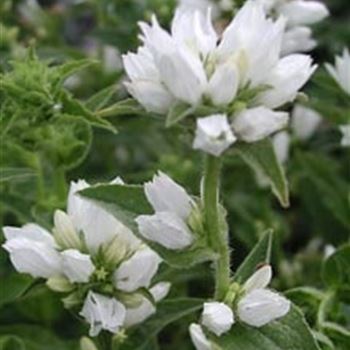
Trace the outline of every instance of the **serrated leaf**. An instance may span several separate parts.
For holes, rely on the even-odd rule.
[[[235,145],[234,150],[244,161],[256,171],[265,175],[269,181],[273,192],[276,196],[283,207],[289,207],[289,192],[288,183],[283,169],[276,156],[271,140],[267,138],[261,141],[253,143],[240,143]]]
[[[322,271],[322,276],[324,281],[328,287],[339,288],[345,287],[350,285],[350,244],[348,244],[343,246],[338,249],[330,256],[323,262]]]
[[[167,115],[166,120],[166,127],[170,127],[176,124],[181,121],[188,116],[192,114],[195,110],[195,108],[184,103],[177,103],[171,107]]]
[[[8,277],[2,278],[1,282],[2,286],[0,289],[0,307],[6,304],[10,303],[14,301],[22,295],[29,289],[33,282],[33,278],[26,275],[14,273]]]
[[[93,199],[96,203],[104,208],[135,233],[138,237],[144,241],[153,249],[170,265],[177,268],[189,268],[194,265],[209,260],[214,260],[218,257],[213,251],[206,246],[206,244],[199,239],[188,249],[181,251],[175,251],[167,249],[157,243],[147,240],[139,234],[135,218],[140,215],[149,215],[153,214],[153,210],[146,197],[144,191],[143,186],[131,185],[99,185],[88,188],[78,193],[88,198]]]
[[[35,172],[32,169],[28,168],[22,168],[6,167],[2,167],[4,168],[0,168],[0,183],[4,182],[21,181],[25,180],[32,177],[36,176]]]
[[[241,324],[235,324],[227,335],[214,339],[214,342],[218,344],[223,350],[229,349],[230,350],[301,350],[320,350],[300,310],[293,306],[288,314],[284,317],[278,320],[272,322],[265,326],[260,328],[256,328]]]
[[[184,317],[199,311],[202,307],[204,301],[203,299],[187,298],[180,298],[178,299],[170,299],[157,304],[157,313],[140,327],[139,327],[130,333],[130,338],[127,343],[120,347],[121,350],[145,350],[150,344],[153,338],[165,327],[169,324],[174,322]]]
[[[117,88],[115,84],[109,86],[104,89],[103,89],[92,96],[85,102],[86,107],[92,111],[97,111],[103,108],[111,99],[115,93]]]
[[[260,240],[251,251],[250,253],[238,268],[233,277],[235,282],[242,283],[248,279],[256,270],[257,267],[262,264],[266,264],[270,263],[272,246],[273,239],[273,235],[272,230],[268,230],[263,236]]]

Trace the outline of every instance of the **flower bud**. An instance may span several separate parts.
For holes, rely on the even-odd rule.
[[[202,316],[202,324],[207,327],[207,328],[218,336],[220,336],[224,333],[230,330],[234,322],[234,316],[233,312],[230,307],[223,303],[217,302],[210,302],[208,303],[204,303],[204,306]]]
[[[53,276],[48,279],[46,283],[46,284],[50,290],[57,292],[63,292],[61,293],[68,292],[69,292],[73,290],[74,288],[73,284],[71,284],[67,278],[63,276]]]
[[[137,217],[136,221],[141,235],[149,240],[157,243],[169,249],[174,250],[183,249],[188,247],[192,244],[194,237],[184,221],[175,214],[171,212],[160,212],[153,215],[144,215]]]
[[[270,265],[265,265],[257,270],[244,284],[244,288],[247,293],[255,289],[262,289],[267,287],[271,281],[272,277],[272,270]]]
[[[119,235],[117,235],[112,241],[105,244],[103,246],[102,250],[105,263],[111,266],[115,266],[117,265],[123,260],[127,257],[130,252],[130,248],[127,242],[119,237]]]
[[[80,350],[98,350],[96,346],[93,341],[89,338],[84,336],[80,340]]]
[[[117,293],[117,299],[120,301],[128,308],[134,309],[139,307],[143,302],[144,300],[144,296],[140,293]]]
[[[80,304],[82,300],[80,294],[77,292],[73,292],[66,297],[61,299],[65,308],[68,309],[70,309]]]
[[[203,331],[202,327],[198,324],[192,323],[189,328],[190,334],[191,339],[196,349],[197,350],[213,350],[213,349],[210,342]]]
[[[78,234],[77,234],[72,221],[70,217],[64,212],[60,210],[56,210],[54,216],[54,224],[55,226],[53,230],[55,239],[58,244],[63,248],[67,249],[72,248],[77,249],[81,249],[82,243],[79,238]]]
[[[197,126],[196,133],[193,145],[193,149],[199,149],[207,153],[211,154],[215,156],[220,156],[230,145],[236,141],[236,139],[227,120],[227,116],[223,114],[218,114],[203,118],[197,118]]]

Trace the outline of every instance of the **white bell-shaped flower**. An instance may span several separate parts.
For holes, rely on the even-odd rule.
[[[219,302],[207,302],[209,303],[204,303],[201,322],[207,328],[218,336],[220,336],[224,333],[230,330],[234,322],[234,315],[232,309],[227,305],[223,303]]]
[[[346,124],[348,125],[341,125],[339,128],[343,136],[342,137],[341,142],[341,146],[346,147],[350,147],[350,124]]]
[[[114,282],[117,289],[122,290],[128,292],[132,292],[140,288],[145,287],[149,287],[152,279],[156,273],[160,264],[162,260],[154,251],[147,247],[144,247],[133,254],[129,259],[124,261],[117,269],[114,274]]]
[[[183,249],[193,244],[194,238],[192,233],[186,224],[182,219],[172,212],[157,212],[153,215],[142,215],[137,217],[136,221],[138,225],[139,231],[142,236],[149,240],[157,243],[169,249],[174,250]]]
[[[192,323],[189,328],[190,335],[192,342],[197,350],[213,350],[213,348],[210,342],[206,336],[202,328],[199,324],[193,323]]]
[[[41,227],[35,224],[28,224],[21,228],[13,227],[4,227],[3,229],[6,240],[2,247],[9,252],[11,261],[18,272],[27,273],[34,277],[50,278],[50,277],[61,274],[61,258],[58,252],[56,251],[55,242],[51,234]]]
[[[297,52],[303,53],[304,52],[308,52],[315,48],[318,42],[312,37],[312,31],[309,27],[303,26],[298,26],[290,28],[286,31],[283,37],[282,46],[282,50],[281,52],[283,56],[291,54]]]
[[[270,265],[265,265],[254,273],[245,283],[243,287],[245,294],[239,301],[237,305],[237,313],[240,320],[254,327],[261,327],[272,321],[280,318],[284,316],[289,312],[291,305],[290,301],[277,293],[266,288],[272,279],[272,270]]]
[[[320,114],[314,110],[303,106],[298,104],[294,108],[292,113],[291,124],[292,129],[294,134],[298,139],[302,140],[306,140],[310,138],[314,133],[319,126],[322,120],[322,118]]]
[[[257,107],[249,109],[243,111],[236,116],[234,118],[232,125],[233,130],[238,137],[244,141],[249,142],[255,142],[263,139],[269,135],[287,126],[288,118],[288,114],[284,112],[276,112],[272,110],[265,107]]]
[[[193,200],[191,198],[187,193],[183,187],[182,187],[165,174],[160,171],[153,179],[151,182],[147,182],[144,186],[146,196],[156,213],[157,212],[172,212],[177,215],[184,220],[187,219],[191,212],[193,204]]]
[[[227,115],[213,115],[211,116],[197,119],[197,126],[196,133],[193,145],[193,149],[199,149],[207,153],[211,154],[215,156],[219,156],[232,144],[236,141],[235,137],[228,122]]]
[[[84,305],[80,313],[90,325],[89,335],[93,337],[98,335],[101,330],[107,330],[113,333],[117,333],[120,328],[123,324],[125,319],[126,311],[124,305],[115,299],[90,291],[87,296],[85,300]]]
[[[140,305],[135,308],[127,308],[126,313],[125,321],[124,323],[125,327],[130,327],[134,325],[138,324],[142,322],[148,318],[156,312],[156,308],[148,298],[142,296],[142,301]],[[151,288],[149,290],[155,302],[158,302],[165,298],[169,292],[171,285],[169,282],[159,282]]]
[[[61,252],[62,262],[62,267],[64,275],[68,278],[71,283],[87,283],[89,280],[95,269],[95,267],[91,260],[90,255],[84,254],[74,249],[69,249]]]
[[[349,49],[345,47],[342,56],[336,56],[335,61],[335,65],[333,66],[329,64],[326,64],[326,68],[331,76],[332,76],[339,85],[346,93],[350,94],[350,56]]]

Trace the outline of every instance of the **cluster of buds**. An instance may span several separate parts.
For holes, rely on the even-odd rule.
[[[289,312],[291,305],[290,301],[277,293],[267,288],[272,278],[272,270],[270,265],[265,265],[259,269],[241,286],[236,283],[232,284],[224,302],[208,302],[204,304],[201,320],[201,325],[194,323],[190,325],[190,333],[192,341],[197,350],[211,350],[215,349],[215,341],[210,341],[211,333],[218,337],[229,331],[236,322],[241,322],[253,327],[262,327],[275,320],[282,318]]]
[[[89,186],[84,180],[71,184],[68,200],[67,213],[59,210],[55,211],[53,234],[36,224],[28,224],[20,228],[7,226],[3,228],[6,240],[3,246],[10,254],[10,258],[17,271],[41,278],[47,279],[47,285],[50,289],[65,294],[62,300],[66,308],[74,308],[90,325],[90,336],[96,336],[103,329],[114,333],[143,321],[156,311],[155,303],[167,295],[171,284],[164,281],[152,286],[152,280],[162,260],[156,253],[144,244],[127,228],[111,215],[93,203],[80,197],[77,192]]]
[[[136,53],[129,53],[123,57],[125,69],[131,81],[126,86],[131,95],[151,113],[165,114],[177,105],[187,106],[193,115],[197,115],[197,111],[210,109],[213,113],[197,119],[197,129],[193,146],[217,157],[236,141],[255,142],[265,138],[285,127],[288,121],[288,113],[276,110],[297,97],[299,90],[308,80],[316,68],[312,63],[310,56],[302,54],[283,55],[281,50],[287,22],[282,15],[275,21],[267,17],[263,5],[256,1],[248,0],[219,38],[212,24],[210,10],[205,14],[199,11],[177,11],[172,24],[170,33],[161,28],[154,16],[151,25],[140,22],[142,33],[140,37],[143,43]]]

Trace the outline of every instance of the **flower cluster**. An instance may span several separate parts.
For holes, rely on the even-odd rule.
[[[197,129],[194,146],[216,156],[220,154],[237,140],[248,142],[256,142],[285,127],[288,121],[288,113],[274,110],[294,100],[299,90],[307,81],[315,69],[309,56],[301,54],[293,54],[281,58],[281,48],[285,31],[286,21],[282,16],[275,21],[267,17],[260,2],[249,0],[245,4],[219,38],[212,24],[209,9],[206,15],[200,12],[178,11],[174,18],[170,33],[162,29],[158,23],[156,17],[152,17],[152,24],[140,23],[142,33],[140,37],[143,43],[136,53],[129,53],[123,56],[124,66],[131,81],[126,83],[126,87],[132,96],[150,112],[165,114],[176,105],[188,105],[196,116],[196,110],[203,106],[210,107],[212,111],[220,112],[197,120]]]
[[[291,305],[290,301],[273,291],[266,289],[272,278],[272,271],[270,265],[266,265],[254,273],[245,283],[241,288],[235,284],[232,285],[232,295],[228,295],[226,303],[218,302],[209,302],[204,304],[201,320],[201,325],[194,323],[190,325],[190,332],[191,338],[197,350],[212,350],[215,348],[210,340],[210,333],[214,333],[218,337],[230,330],[237,318],[242,322],[253,327],[261,327],[275,320],[285,316],[289,312]],[[208,337],[204,330],[210,331]]]
[[[85,181],[81,180],[71,184],[68,200],[67,213],[57,209],[54,216],[54,222],[53,235],[41,227],[35,224],[28,224],[20,228],[14,227],[3,227],[6,240],[3,246],[10,254],[10,258],[14,266],[19,272],[46,279],[48,287],[57,292],[67,293],[62,300],[66,308],[81,308],[80,314],[90,325],[90,335],[95,336],[103,329],[116,334],[121,328],[129,327],[144,320],[156,311],[154,303],[165,297],[169,290],[170,283],[162,282],[152,286],[151,282],[158,269],[161,259],[156,253],[134,236],[132,232],[111,215],[93,203],[78,196],[77,192],[89,186]],[[150,294],[151,301],[145,294]]]
[[[287,21],[286,30],[282,42],[282,54],[285,55],[297,52],[307,52],[313,49],[317,44],[316,40],[312,37],[312,31],[310,26],[321,21],[329,15],[329,12],[326,6],[322,3],[318,1],[292,0],[255,0],[262,4],[267,14],[273,17],[284,16]]]
[[[197,208],[194,201],[181,186],[176,183],[164,173],[160,172],[154,178],[152,182],[146,183],[144,187],[146,196],[149,202],[152,206],[155,212],[153,215],[139,215],[136,220],[141,235],[146,239],[157,243],[170,250],[179,250],[191,246],[195,239],[195,235],[189,223],[191,215]]]

